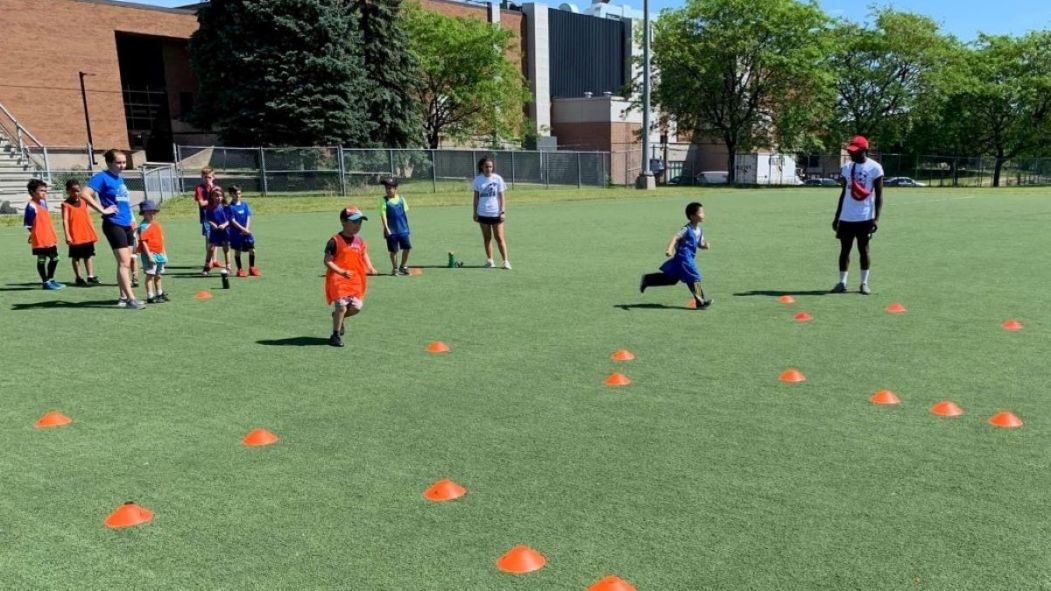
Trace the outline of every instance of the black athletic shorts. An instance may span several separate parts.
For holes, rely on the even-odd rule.
[[[859,238],[869,238],[873,232],[874,224],[873,220],[866,221],[839,221],[836,237],[841,240]]]
[[[134,236],[134,230],[132,226],[123,226],[115,224],[105,219],[102,225],[103,232],[112,250],[132,247],[135,243]]]
[[[57,259],[59,255],[57,246],[50,246],[52,247],[38,248],[32,248],[32,254],[38,257],[45,257],[53,259]]]
[[[482,224],[493,225],[501,224],[505,220],[503,220],[498,216],[494,217],[484,216],[478,216],[478,222]]]
[[[69,245],[68,256],[71,259],[87,259],[96,256],[95,246],[94,243],[84,243],[86,244],[73,245]]]

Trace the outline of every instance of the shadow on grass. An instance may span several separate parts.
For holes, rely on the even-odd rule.
[[[6,287],[0,288],[0,292],[15,291],[26,291],[35,290],[42,291],[42,286],[40,282],[36,282],[32,283],[12,283],[6,284]]]
[[[783,295],[790,295],[794,296],[803,295],[807,296],[814,295],[820,296],[829,294],[830,290],[752,290],[754,291],[737,292],[732,295],[737,296],[756,296],[779,297]]]
[[[291,337],[280,339],[265,339],[256,341],[259,344],[269,346],[317,346],[328,345],[328,339],[326,338],[307,336],[301,336],[297,337]]]
[[[626,311],[630,311],[633,309],[673,309],[694,311],[694,309],[686,306],[673,306],[657,303],[640,303],[636,304],[618,304],[613,307]]]
[[[87,308],[96,308],[117,309],[115,299],[110,299],[106,300],[84,301],[74,302],[62,300],[58,300],[19,304],[12,304],[12,310],[18,311],[38,309]]]

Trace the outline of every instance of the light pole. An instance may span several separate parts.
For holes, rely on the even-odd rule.
[[[87,141],[88,163],[89,171],[93,173],[94,165],[94,156],[93,141],[85,84],[85,77],[95,75],[81,71],[79,73],[80,87],[82,98],[87,135]]]
[[[650,59],[650,37],[649,0],[643,0],[643,86],[642,173],[639,179],[638,188],[643,189],[655,189],[655,181],[649,164],[650,144],[651,78]]]

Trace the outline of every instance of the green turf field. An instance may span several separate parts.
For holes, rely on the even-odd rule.
[[[101,287],[42,292],[22,229],[0,227],[0,393],[0,476],[0,587],[8,589],[134,589],[583,590],[603,576],[617,574],[642,591],[869,589],[1011,590],[1051,588],[1051,405],[1048,366],[1051,344],[1046,252],[1051,203],[1043,190],[888,190],[882,225],[873,243],[872,296],[858,295],[855,264],[848,295],[826,295],[836,280],[835,190],[696,190],[590,193],[592,200],[524,203],[563,194],[510,194],[507,231],[514,271],[481,269],[480,238],[467,206],[416,207],[410,212],[419,277],[373,277],[363,313],[349,320],[346,349],[326,347],[330,319],[323,298],[322,249],[338,226],[336,211],[283,213],[261,202],[254,224],[264,278],[232,279],[233,290],[197,276],[203,242],[189,208],[175,204],[165,226],[172,269],[166,282],[173,301],[138,312],[116,309],[112,257],[100,246]],[[712,308],[689,311],[684,286],[637,292],[639,274],[655,269],[689,199],[704,201],[712,250],[699,255]],[[546,568],[520,577],[497,571],[495,560],[515,544],[527,544],[547,556]],[[102,520],[129,499],[156,512],[152,523],[124,530],[105,529]],[[439,478],[452,478],[470,490],[463,500],[429,503],[421,492]],[[378,268],[387,265],[373,196],[364,233]],[[245,448],[239,441],[253,427],[267,427],[282,439],[270,448]],[[74,418],[71,426],[38,431],[33,421],[53,408]],[[959,419],[936,418],[927,408],[946,398],[967,410]],[[1003,408],[1026,422],[1021,429],[998,429],[985,421]],[[875,407],[867,397],[885,387],[901,396],[899,407]],[[801,369],[808,381],[790,386],[776,379],[789,366]],[[424,347],[437,338],[451,345],[450,355],[428,355]],[[602,385],[613,370],[634,381],[624,389]],[[636,360],[615,364],[609,355],[624,346]],[[469,268],[443,269],[451,249]],[[58,280],[72,279],[64,246]],[[1010,317],[1025,324],[1019,333],[999,328]],[[883,312],[891,302],[905,305],[905,315]],[[195,291],[211,289],[215,299],[196,301]],[[799,310],[814,315],[808,324],[792,320]],[[778,304],[780,294],[795,294],[796,304]]]

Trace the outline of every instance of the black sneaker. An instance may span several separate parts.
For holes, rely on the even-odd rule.
[[[98,277],[90,276],[85,280],[90,284],[97,285],[101,284],[101,282]]]
[[[644,274],[640,279],[640,282],[639,287],[640,293],[644,293],[647,287],[646,278]]]
[[[157,295],[155,299],[159,302],[168,303],[170,300],[165,292],[161,294]]]
[[[134,289],[135,288],[139,287],[139,283],[138,279],[133,278],[131,281],[131,285]]]
[[[410,275],[410,273],[407,267],[403,266],[399,266],[397,269],[397,274],[402,276],[406,276]]]
[[[87,286],[88,282],[84,279],[78,276],[75,280],[75,285],[80,286]]]
[[[847,289],[845,283],[839,282],[829,291],[832,293],[845,293]]]
[[[344,347],[344,344],[340,335],[333,332],[329,339],[328,344],[333,347]]]
[[[712,303],[714,301],[710,298],[703,300],[699,301],[697,305],[697,309],[707,309]]]
[[[147,304],[154,304],[158,302],[157,298],[150,296],[148,296],[146,300]]]

